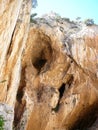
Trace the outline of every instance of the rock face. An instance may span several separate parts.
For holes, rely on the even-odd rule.
[[[31,25],[30,30],[29,29],[29,20],[31,4],[29,0],[17,0],[11,1],[1,1],[0,4],[2,8],[0,14],[0,19],[6,20],[0,22],[1,32],[0,38],[2,42],[0,49],[0,88],[2,92],[0,95],[0,101],[2,102],[0,106],[5,112],[3,115],[5,117],[6,113],[4,105],[2,108],[2,103],[4,104],[9,108],[13,111],[11,121],[9,126],[11,126],[14,116],[14,129],[17,130],[82,130],[86,129],[93,130],[98,130],[98,43],[98,25],[88,26],[84,25],[86,24],[80,23],[72,22],[67,19],[58,17],[56,14],[48,15],[35,19]],[[8,130],[7,126],[4,130]],[[12,20],[11,17],[12,13],[13,15]],[[12,12],[15,11],[15,14]],[[11,130],[11,127],[8,129]]]
[[[16,97],[18,89],[20,83],[21,71],[21,61],[23,50],[25,47],[26,40],[28,35],[29,27],[30,15],[31,5],[31,1],[29,0],[0,0],[0,92],[1,90],[0,97],[0,103],[1,101],[0,110],[2,107],[2,110],[0,111],[4,111],[6,112],[0,112],[0,114],[2,113],[3,118],[5,119],[5,116],[8,120],[6,110],[8,110],[11,108],[10,112],[11,111],[14,111],[16,101]],[[11,130],[13,125],[12,126],[13,121],[14,113],[11,113],[12,117],[13,118],[9,121],[5,121],[4,128],[4,130]],[[5,105],[2,106],[2,102],[4,104],[5,102]],[[6,106],[6,109],[5,108]]]
[[[19,111],[26,113],[30,117],[27,122],[26,130],[75,130],[77,129],[82,130],[87,128],[93,130],[98,128],[97,122],[98,114],[98,65],[97,67],[98,61],[97,57],[98,53],[98,44],[97,46],[98,38],[98,26],[94,25],[89,27],[82,23],[77,23],[68,21],[65,19],[58,18],[54,15],[50,16],[46,16],[35,20],[36,20],[31,26],[25,50],[23,54],[22,63],[22,72],[21,81],[19,89],[18,94],[21,95],[18,100],[16,109],[20,107]],[[20,112],[16,111],[16,119],[21,121],[25,117],[19,118]],[[24,110],[24,106],[23,101],[26,105]],[[17,125],[20,126],[21,123]]]

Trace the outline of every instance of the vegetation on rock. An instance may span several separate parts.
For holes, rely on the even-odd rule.
[[[94,25],[94,20],[92,19],[87,19],[83,22],[88,26],[90,26]]]
[[[4,130],[4,120],[2,116],[0,116],[0,130]]]

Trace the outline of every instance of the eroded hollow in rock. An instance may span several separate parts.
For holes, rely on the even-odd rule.
[[[18,102],[16,102],[15,107],[15,111],[14,124],[15,127],[18,125],[23,115],[24,111],[26,107],[26,101],[24,99],[24,101],[20,103]]]
[[[39,71],[37,72],[41,72],[42,68],[44,68],[44,70],[48,68],[46,67],[49,67],[50,63],[51,65],[53,55],[52,42],[50,38],[44,34],[42,33],[43,34],[38,33],[40,34],[34,39],[33,43],[32,47],[33,45],[31,57],[32,59],[31,58],[32,62],[32,65]]]
[[[93,125],[97,118],[96,114],[97,115],[96,113],[98,113],[98,106],[97,108],[98,104],[96,104],[98,103],[94,104],[90,107],[92,108],[86,107],[88,108],[83,110],[85,111],[82,116],[82,113],[81,116],[80,115],[77,121],[76,121],[71,129],[72,130],[79,130],[77,129],[82,130],[88,130],[88,128],[89,128]]]
[[[52,108],[52,111],[58,112],[60,107],[60,101],[62,98],[64,94],[65,90],[65,84],[63,83],[59,89],[59,99],[57,104],[55,108]]]
[[[64,96],[63,95],[65,90],[65,86],[64,82],[60,88],[59,87],[60,99]]]
[[[44,54],[42,54],[38,57],[34,59],[36,60],[33,62],[33,65],[39,72],[43,66],[44,68],[44,66],[47,61],[48,60],[44,58]]]

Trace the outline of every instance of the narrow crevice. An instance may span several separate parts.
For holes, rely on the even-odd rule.
[[[21,76],[20,85],[17,93],[15,107],[14,112],[15,110],[14,123],[15,128],[16,127],[20,121],[22,116],[24,112],[24,110],[26,106],[26,102],[27,101],[23,100],[24,93],[24,89],[26,85],[25,78],[25,67],[24,69],[23,67]]]
[[[15,112],[14,123],[14,127],[17,127],[18,123],[19,124],[25,110],[26,106],[26,102],[24,101],[21,103],[17,102],[15,106]]]
[[[70,89],[71,88],[71,84],[72,84],[74,79],[73,75],[71,75],[67,83],[69,87],[66,89]]]
[[[15,25],[11,38],[9,47],[7,53],[7,58],[11,55],[12,49],[12,43],[14,35],[16,29],[16,25]]]
[[[59,111],[60,105],[60,101],[62,98],[64,94],[65,90],[65,84],[63,83],[59,89],[59,99],[57,104],[55,108],[52,108],[52,111],[57,112]]]
[[[59,106],[60,108],[59,101],[55,108],[52,108],[52,111],[57,112],[59,111]]]
[[[62,98],[65,90],[65,84],[63,83],[59,90],[60,96],[60,100]]]
[[[24,89],[26,85],[25,78],[25,68],[26,67],[22,68],[21,76],[20,85],[17,93],[17,97],[16,97],[18,102],[20,102],[21,104],[24,93]]]
[[[21,103],[22,102],[22,98],[24,94],[23,90],[19,91],[18,90],[17,97],[17,101]]]

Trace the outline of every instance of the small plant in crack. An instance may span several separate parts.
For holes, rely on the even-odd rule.
[[[4,120],[2,116],[0,114],[0,130],[4,130]]]
[[[6,80],[2,80],[1,82],[0,80],[0,83],[2,83],[6,82]]]

